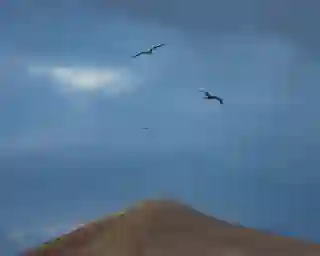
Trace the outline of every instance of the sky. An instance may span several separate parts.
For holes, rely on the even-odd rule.
[[[318,1],[274,0],[213,1],[209,0],[139,0],[45,1],[35,0],[23,1],[2,1],[0,12],[0,96],[1,100],[0,155],[0,251],[4,255],[13,255],[21,249],[38,244],[52,237],[68,231],[78,225],[126,207],[138,200],[148,198],[169,197],[183,201],[208,214],[244,225],[319,242],[320,210],[316,203],[320,195],[320,160],[317,154],[320,147],[319,95],[320,65],[320,37],[317,26],[320,22]],[[224,99],[224,105],[204,100],[198,88],[204,88]],[[132,59],[131,55],[160,43],[167,43],[150,56]]]

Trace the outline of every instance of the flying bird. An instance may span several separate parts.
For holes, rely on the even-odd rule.
[[[217,96],[212,95],[207,91],[201,88],[200,90],[202,93],[203,91],[205,95],[206,96],[202,98],[207,99],[214,99],[219,101],[221,105],[222,103],[223,105],[223,99]]]
[[[134,58],[135,58],[141,55],[149,55],[153,54],[153,52],[154,50],[163,46],[167,44],[159,44],[155,46],[154,46],[149,49],[145,51],[142,51],[131,57]]]

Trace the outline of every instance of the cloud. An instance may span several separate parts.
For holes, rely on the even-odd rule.
[[[125,68],[110,68],[82,67],[60,66],[45,67],[29,66],[28,72],[31,76],[40,77],[44,77],[59,85],[64,92],[76,92],[83,91],[87,92],[102,91],[110,95],[116,95],[127,92],[132,92],[138,84],[138,79],[131,71]]]
[[[152,0],[148,1],[142,0],[131,1],[125,0],[114,1],[113,8],[122,11],[124,10],[126,14],[148,22],[153,21],[173,27],[177,27],[181,29],[185,32],[191,32],[194,39],[199,40],[199,36],[194,36],[201,34],[209,37],[228,33],[251,32],[258,34],[278,35],[286,38],[298,44],[305,50],[312,53],[310,57],[315,57],[313,53],[319,53],[320,49],[320,38],[319,33],[315,32],[319,23],[319,16],[317,11],[320,5],[320,1],[308,1],[307,6],[304,2],[297,0],[282,0],[281,3],[276,0],[245,0],[240,2],[231,0],[219,0],[215,1],[207,0],[192,1],[178,0],[173,1],[169,0],[160,1]],[[90,3],[104,15],[104,9],[97,5],[100,0],[90,1]],[[147,10],[158,10],[155,12],[151,12]]]

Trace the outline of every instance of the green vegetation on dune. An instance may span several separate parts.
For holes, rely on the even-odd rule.
[[[63,237],[58,237],[56,238],[55,238],[45,242],[37,247],[36,250],[37,252],[41,251],[51,248],[58,247],[60,244],[61,241],[62,243]]]
[[[124,216],[126,211],[124,210],[122,211],[116,212],[112,214],[111,215],[111,216],[118,217]]]
[[[37,252],[42,251],[47,249],[56,248],[62,245],[62,244],[64,240],[64,236],[66,236],[67,235],[63,235],[49,240],[39,245],[36,249]],[[121,211],[115,212],[109,215],[111,217],[121,217],[125,215],[126,211],[127,210],[123,210]],[[113,239],[113,235],[108,232],[105,232],[103,236],[104,236],[104,240],[107,241],[111,239],[112,241]],[[100,222],[105,220],[105,217],[95,221],[91,222],[97,224]],[[89,225],[89,223],[86,224]]]

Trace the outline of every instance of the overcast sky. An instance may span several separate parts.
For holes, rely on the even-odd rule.
[[[219,218],[240,222],[247,226],[267,229],[320,242],[320,208],[317,204],[320,193],[320,160],[318,155],[320,142],[319,93],[320,66],[319,3],[315,0],[300,1],[294,0],[227,0],[161,0],[142,0],[42,1],[3,1],[0,11],[0,80],[1,116],[0,135],[0,245],[6,255],[25,247],[36,244],[68,230],[76,225],[120,209],[140,199],[163,196],[177,198]],[[167,43],[153,55],[132,59],[131,55],[159,43]],[[201,86],[224,99],[224,105],[202,99],[203,95],[198,90]]]

